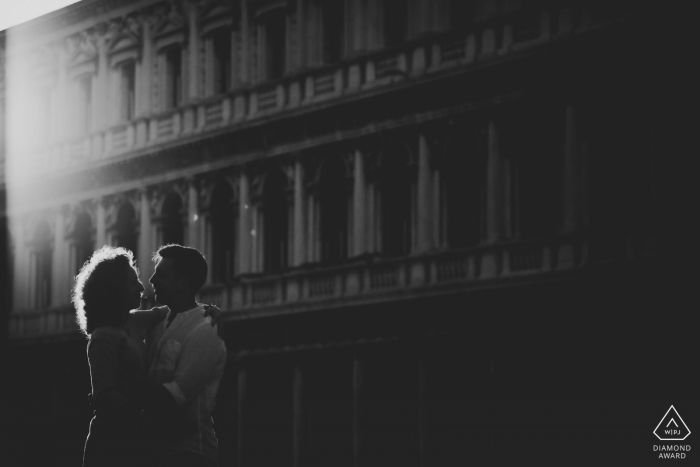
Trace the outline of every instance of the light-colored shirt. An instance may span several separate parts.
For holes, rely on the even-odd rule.
[[[146,339],[149,344],[148,356],[151,363],[148,378],[151,384],[162,384],[171,394],[176,403],[183,408],[186,421],[196,427],[187,438],[169,440],[167,445],[160,448],[164,452],[193,452],[214,460],[218,460],[218,441],[215,434],[211,415],[216,403],[216,397],[226,362],[227,353],[224,342],[217,334],[217,327],[211,325],[211,317],[204,317],[204,304],[194,308],[177,314],[169,324],[171,311],[161,325],[156,326]]]

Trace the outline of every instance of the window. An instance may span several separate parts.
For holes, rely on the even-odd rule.
[[[407,23],[408,17],[407,4],[407,0],[383,0],[383,20],[384,42],[385,47],[391,47],[399,45],[405,41],[407,33]]]
[[[183,245],[184,241],[183,204],[180,196],[175,193],[170,193],[164,201],[162,209],[162,244],[169,244],[171,243]]]
[[[279,8],[266,13],[262,17],[262,25],[264,32],[264,44],[263,61],[264,65],[263,74],[264,79],[271,80],[277,79],[282,77],[286,70],[286,14],[284,9]]]
[[[337,262],[347,257],[347,246],[349,203],[348,181],[345,176],[341,159],[327,160],[322,169],[319,182],[318,195],[320,215],[320,225],[321,261],[328,262]]]
[[[560,178],[564,128],[563,111],[546,108],[537,111],[520,109],[513,113],[510,129],[504,136],[503,148],[506,156],[512,160],[512,219],[516,235],[523,239],[539,238],[554,234],[557,226],[557,212],[560,204]]]
[[[475,9],[473,0],[450,0],[450,26],[453,32],[464,32],[470,27],[474,19],[474,13]]]
[[[77,127],[78,134],[85,134],[90,132],[92,116],[92,75],[82,75],[77,80],[77,97],[76,101],[77,113],[76,117]]]
[[[112,245],[116,246],[120,246],[131,250],[136,257],[137,251],[136,213],[131,203],[125,202],[119,209],[114,230]]]
[[[210,34],[211,54],[211,67],[210,72],[212,73],[211,90],[211,94],[214,95],[225,93],[231,88],[231,32],[229,28],[218,28]]]
[[[28,113],[31,117],[31,125],[33,129],[33,140],[37,143],[45,142],[48,137],[50,129],[51,92],[49,88],[40,88],[32,91],[28,104],[29,111]],[[2,134],[2,130],[0,130],[0,135]]]
[[[321,6],[322,15],[323,47],[323,61],[326,63],[332,63],[340,60],[343,56],[344,40],[344,5],[342,1],[336,0],[325,0]]]
[[[228,183],[223,182],[217,185],[212,194],[210,217],[211,221],[213,254],[211,260],[212,279],[214,283],[225,283],[233,278],[235,269],[235,262],[234,251],[237,235],[237,227],[233,201],[233,190]]]
[[[164,110],[169,110],[177,107],[181,104],[183,95],[182,68],[182,54],[180,46],[177,45],[166,48],[163,53],[164,73]]]
[[[412,242],[412,218],[414,179],[408,163],[407,148],[397,144],[388,148],[382,155],[379,169],[378,180],[381,220],[381,252],[388,257],[395,257],[404,256],[410,253]]]
[[[440,176],[440,211],[441,243],[451,248],[463,248],[476,246],[481,240],[483,227],[485,196],[486,168],[486,148],[484,142],[480,140],[477,128],[469,127],[465,124],[458,124],[446,142],[443,152],[438,160]]]
[[[287,267],[288,251],[288,238],[290,224],[289,219],[289,208],[286,190],[286,175],[278,170],[270,173],[266,178],[262,203],[263,233],[264,240],[263,265],[265,273],[277,272]]]
[[[83,212],[76,218],[75,225],[73,232],[72,257],[71,259],[73,267],[72,268],[73,274],[77,274],[81,267],[90,257],[94,250],[93,233],[92,223],[90,217],[87,213]]]
[[[31,258],[30,266],[31,268],[30,274],[32,297],[32,305],[34,309],[42,309],[50,306],[51,294],[52,245],[52,237],[50,229],[46,222],[42,222],[37,228],[32,239]]]
[[[120,81],[120,120],[124,122],[131,120],[135,117],[135,62],[130,60],[124,63],[119,67]]]

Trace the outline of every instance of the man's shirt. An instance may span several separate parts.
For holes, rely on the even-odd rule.
[[[192,434],[185,438],[172,440],[162,449],[166,452],[194,452],[214,460],[218,460],[218,443],[213,427],[213,421],[211,415],[216,403],[216,396],[225,366],[227,353],[223,340],[218,337],[216,327],[211,325],[211,317],[203,317],[204,305],[179,313],[170,322],[171,312],[147,337],[150,367],[148,377],[150,383],[156,385],[161,384],[169,391],[178,405],[183,409],[185,418],[193,427]]]

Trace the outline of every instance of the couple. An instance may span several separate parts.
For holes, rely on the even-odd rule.
[[[163,246],[154,255],[155,271],[149,281],[153,285],[156,301],[165,306],[139,312],[144,287],[139,279],[132,252],[123,248],[105,246],[93,254],[76,275],[72,298],[81,330],[90,338],[87,349],[92,384],[91,402],[94,412],[84,450],[83,466],[217,466],[218,444],[211,415],[227,356],[225,345],[217,331],[221,329],[219,309],[196,303],[195,296],[206,280],[208,268],[205,258],[195,249],[172,244]]]

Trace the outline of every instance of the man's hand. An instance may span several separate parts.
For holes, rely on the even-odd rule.
[[[213,326],[217,325],[217,331],[218,335],[222,340],[224,337],[224,325],[221,310],[215,305],[211,304],[205,305],[204,317],[211,317],[211,325]]]

